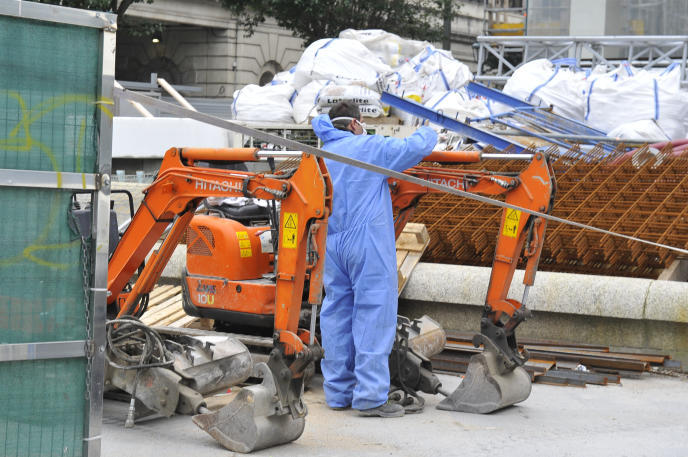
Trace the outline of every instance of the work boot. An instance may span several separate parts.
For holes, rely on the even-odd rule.
[[[366,417],[378,417],[387,418],[400,417],[404,416],[405,412],[404,407],[398,404],[388,401],[383,404],[379,406],[374,408],[366,409],[359,410],[359,415]]]
[[[331,410],[338,411],[342,411],[349,410],[351,407],[347,405],[348,406],[329,406],[328,404],[328,406]]]

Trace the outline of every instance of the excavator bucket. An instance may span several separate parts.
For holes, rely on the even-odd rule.
[[[290,442],[299,438],[304,431],[305,423],[305,415],[296,418],[292,416],[287,408],[283,408],[277,398],[277,392],[274,378],[271,371],[265,363],[257,363],[256,367],[257,375],[262,376],[263,380],[261,384],[243,388],[232,402],[216,411],[209,411],[193,416],[192,420],[199,427],[208,433],[227,449],[235,452],[246,453]]]
[[[526,400],[529,396],[531,391],[531,382],[529,374],[520,365],[507,371],[500,366],[498,355],[492,351],[486,350],[471,357],[465,377],[456,390],[438,404],[437,409],[483,414],[492,412]]]

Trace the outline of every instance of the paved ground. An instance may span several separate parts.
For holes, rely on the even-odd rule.
[[[648,374],[637,380],[624,380],[622,385],[592,386],[581,388],[534,385],[530,398],[521,404],[490,415],[479,415],[435,410],[439,397],[428,397],[425,411],[418,415],[410,415],[397,419],[361,418],[353,411],[334,412],[326,407],[321,386],[307,392],[306,399],[309,409],[306,428],[301,438],[290,444],[253,453],[257,456],[298,457],[391,456],[428,457],[501,455],[526,456],[688,456],[688,381],[684,378],[673,378]],[[169,419],[160,418],[138,423],[134,429],[127,430],[123,427],[127,404],[106,400],[104,408],[103,431],[103,457],[151,456],[180,457],[229,456],[233,454],[221,447],[208,435],[196,427],[188,416],[176,416]],[[461,378],[440,375],[443,385],[453,390]]]

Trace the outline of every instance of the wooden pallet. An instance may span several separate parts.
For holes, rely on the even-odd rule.
[[[397,257],[398,285],[398,293],[401,294],[414,268],[421,258],[429,243],[430,239],[429,234],[424,224],[412,223],[407,223],[405,227],[396,242]]]
[[[142,318],[143,323],[150,326],[162,326],[192,328],[211,329],[213,325],[213,319],[201,319],[186,315],[182,306],[182,295],[181,286],[160,285],[151,292],[147,311]],[[429,234],[424,224],[408,223],[396,242],[397,256],[397,265],[399,284],[399,295],[407,282],[415,265],[419,262],[422,255],[429,243]]]

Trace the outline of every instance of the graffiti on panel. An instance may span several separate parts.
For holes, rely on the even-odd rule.
[[[65,110],[69,106],[82,105],[95,107],[109,117],[113,117],[110,107],[114,103],[109,99],[98,99],[90,95],[82,94],[69,94],[44,99],[32,107],[18,91],[0,91],[0,96],[16,104],[18,115],[14,125],[8,125],[6,137],[0,137],[0,152],[9,151],[30,154],[42,154],[49,160],[50,166],[57,174],[57,187],[62,185],[62,169],[52,148],[40,139],[40,134],[33,131],[40,131],[42,119],[51,113]],[[80,240],[63,243],[47,243],[53,225],[64,215],[60,212],[59,193],[54,193],[44,227],[34,240],[25,246],[20,247],[20,251],[4,258],[0,254],[0,268],[26,261],[48,268],[65,269],[71,265],[50,260],[41,255],[52,251],[73,248]],[[84,153],[86,140],[87,122],[83,117],[78,123],[75,144],[75,171],[84,173]]]

